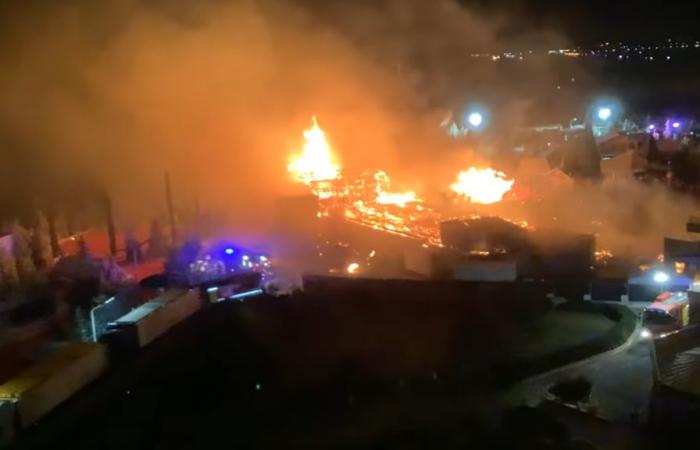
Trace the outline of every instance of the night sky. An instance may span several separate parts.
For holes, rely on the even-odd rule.
[[[458,0],[467,7],[474,7],[488,14],[506,16],[508,24],[501,31],[505,34],[515,34],[536,27],[550,28],[562,32],[577,44],[592,44],[607,40],[629,40],[645,42],[672,37],[696,37],[698,33],[697,20],[700,13],[700,2],[672,0],[662,2],[622,0],[582,0],[574,1],[552,0]]]

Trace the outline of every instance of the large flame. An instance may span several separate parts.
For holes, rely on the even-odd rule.
[[[407,203],[417,202],[418,200],[414,191],[398,192],[390,192],[390,180],[387,174],[382,171],[377,171],[374,176],[376,183],[376,203],[386,205],[395,205],[401,207],[405,207]]]
[[[506,193],[510,190],[514,182],[512,179],[507,179],[505,173],[488,168],[484,169],[479,169],[472,167],[465,171],[460,172],[456,182],[451,185],[451,189],[458,194],[468,198],[470,202],[475,203],[488,204],[495,203],[501,200]]]
[[[312,117],[313,126],[303,132],[306,141],[301,154],[292,156],[287,167],[288,171],[293,177],[295,181],[307,184],[317,181],[331,180],[339,177],[340,173],[340,167],[336,161],[325,136],[325,132],[319,127],[315,117]]]

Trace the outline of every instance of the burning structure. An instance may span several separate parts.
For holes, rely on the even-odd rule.
[[[448,217],[426,203],[413,191],[393,191],[389,175],[381,170],[368,170],[355,174],[344,171],[333,153],[324,133],[314,118],[312,127],[304,132],[306,140],[302,153],[292,157],[287,168],[294,181],[307,185],[313,196],[303,200],[287,201],[280,209],[288,212],[303,203],[308,214],[315,205],[315,217],[334,224],[327,231],[326,243],[341,240],[335,247],[342,247],[343,257],[333,265],[351,276],[362,272],[366,261],[358,261],[366,252],[368,261],[376,257],[375,247],[352,251],[349,242],[372,240],[383,250],[393,253],[403,271],[424,278],[448,278],[470,280],[509,281],[528,278],[587,279],[593,261],[594,237],[547,231],[534,231],[527,223],[500,217],[482,217],[475,205],[487,205],[500,202],[516,182],[503,173],[490,168],[471,167],[459,172],[450,188],[449,198],[455,202],[466,202],[476,207],[461,217]],[[285,223],[297,223],[291,219],[285,219]],[[328,250],[319,250],[321,257]],[[374,234],[375,239],[364,239]],[[376,239],[378,232],[382,239]]]
[[[319,201],[318,217],[339,216],[348,221],[374,229],[418,239],[430,245],[440,246],[439,223],[444,220],[442,216],[419,198],[414,191],[392,191],[390,177],[383,170],[369,170],[356,174],[344,173],[337,162],[326,139],[315,118],[313,118],[313,127],[303,132],[306,139],[302,154],[293,156],[287,168],[294,180],[306,184]],[[514,182],[501,173],[489,168],[471,168],[459,173],[456,181],[451,187],[455,199],[464,198],[473,203],[489,204],[500,201],[511,188]]]

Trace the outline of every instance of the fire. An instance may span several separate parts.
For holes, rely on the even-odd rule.
[[[488,168],[484,169],[479,169],[472,167],[465,171],[461,171],[458,175],[457,181],[451,185],[451,189],[458,194],[468,198],[470,202],[475,203],[488,204],[495,203],[501,200],[506,193],[510,190],[514,182],[512,179],[507,179],[505,173]]]
[[[303,132],[306,141],[301,154],[292,156],[287,167],[288,171],[293,177],[295,181],[310,184],[313,182],[337,179],[340,175],[340,167],[336,161],[328,143],[326,139],[325,133],[319,126],[315,117],[312,118],[313,126]]]
[[[392,191],[389,177],[386,172],[379,170],[368,170],[356,175],[341,174],[341,168],[326,139],[325,134],[313,117],[313,126],[303,132],[306,140],[302,153],[291,158],[287,169],[295,180],[308,185],[310,190],[319,200],[319,209],[316,214],[318,218],[337,217],[354,224],[391,234],[416,240],[427,246],[442,246],[439,224],[448,218],[424,202],[411,190],[399,192]],[[511,188],[513,181],[506,178],[504,174],[490,169],[471,168],[459,174],[457,183],[452,185],[452,189],[476,203],[493,203],[499,201]],[[353,262],[344,268],[348,274],[357,274],[361,268],[360,264]],[[513,222],[526,228],[528,224]],[[371,251],[369,258],[375,256]]]
[[[401,207],[405,207],[407,203],[418,202],[415,192],[411,191],[401,192],[389,192],[390,184],[390,180],[387,174],[382,171],[377,171],[374,176],[376,182],[376,186],[375,190],[377,195],[375,202],[379,204],[386,205],[392,204]]]
[[[412,191],[407,192],[398,193],[390,192],[379,192],[377,196],[376,202],[380,204],[393,204],[404,208],[407,203],[416,202],[416,194]]]
[[[348,265],[346,269],[347,273],[352,274],[354,274],[358,272],[359,268],[360,267],[358,263],[353,262]]]

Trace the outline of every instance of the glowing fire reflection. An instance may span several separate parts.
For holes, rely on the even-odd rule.
[[[460,172],[456,182],[451,185],[451,189],[456,193],[467,198],[473,203],[489,204],[499,202],[503,197],[511,188],[514,182],[512,179],[507,179],[505,173],[488,168],[484,169],[479,169],[472,167],[465,171]]]
[[[338,178],[340,174],[340,167],[336,161],[328,143],[326,139],[325,133],[319,126],[315,117],[312,117],[313,126],[303,132],[306,141],[301,154],[293,156],[290,160],[287,169],[293,177],[295,181],[310,184],[317,181],[332,180]]]

